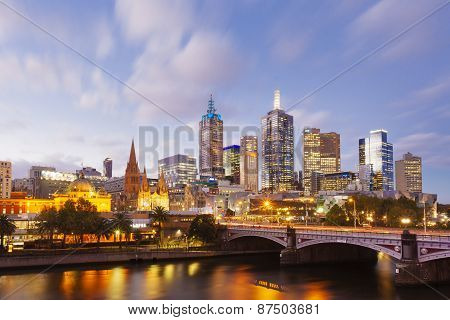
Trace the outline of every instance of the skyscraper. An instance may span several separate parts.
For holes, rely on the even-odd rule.
[[[321,133],[319,128],[305,128],[303,131],[303,183],[305,194],[310,195],[318,192],[318,183],[313,183],[312,177],[321,174],[328,174],[340,172],[341,168],[340,151],[340,135],[334,132],[326,133]]]
[[[168,186],[173,187],[177,185],[186,184],[190,183],[196,180],[197,172],[196,159],[190,156],[181,154],[176,155],[159,160],[158,163],[159,174],[164,176]]]
[[[240,140],[240,184],[247,190],[254,192],[258,192],[258,141],[256,136],[242,136]]]
[[[200,176],[202,179],[215,178],[223,178],[224,174],[223,161],[223,122],[220,114],[216,113],[216,110],[214,106],[214,102],[211,95],[208,104],[207,113],[202,116],[202,120],[199,123],[199,166]]]
[[[12,184],[12,167],[11,162],[7,161],[0,161],[0,198],[10,198],[11,194]]]
[[[378,130],[370,131],[370,136],[367,138],[363,138],[359,140],[359,165],[372,165],[373,175],[373,190],[390,191],[394,189],[393,153],[393,145],[387,141],[387,131],[382,129]]]
[[[112,159],[110,158],[106,158],[103,162],[103,175],[109,178],[112,178]]]
[[[404,154],[402,159],[395,161],[395,166],[396,188],[397,191],[405,192],[422,193],[422,161],[421,157],[415,156],[409,152]]]
[[[280,91],[276,89],[274,93],[273,109],[264,116],[261,121],[262,133],[262,189],[274,192],[290,190],[293,188],[294,154],[294,138],[293,117],[285,113],[281,108]]]
[[[234,184],[240,184],[240,145],[232,145],[224,148],[223,151],[223,162],[225,177],[230,180]]]

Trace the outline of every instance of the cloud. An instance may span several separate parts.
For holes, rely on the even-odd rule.
[[[450,150],[448,146],[450,143],[450,135],[433,132],[422,132],[405,136],[394,142],[396,158],[400,158],[404,153],[409,152],[413,153],[423,158],[424,163],[434,166],[441,167],[445,167],[450,165]]]
[[[0,57],[0,84],[3,89],[9,88],[18,91],[40,93],[58,92],[63,90],[69,93],[74,93],[78,92],[81,86],[81,74],[75,65],[67,63],[65,59],[60,57],[39,56],[35,54],[27,54],[21,56],[12,52],[4,52]]]
[[[294,119],[294,127],[298,128],[302,131],[304,127],[317,127],[319,128],[324,126],[330,115],[329,111],[318,111],[314,112],[305,108],[297,108],[287,113],[293,115]]]
[[[284,33],[274,38],[271,51],[275,57],[285,63],[289,63],[299,58],[307,48],[309,40],[309,36],[305,34],[290,34]]]
[[[441,3],[437,0],[431,1],[422,1],[416,2],[413,6],[409,0],[383,0],[376,3],[370,7],[355,19],[349,26],[349,31],[350,41],[361,48],[368,47],[372,49],[400,32],[423,17]],[[401,58],[407,56],[416,55],[431,49],[435,46],[433,34],[435,29],[433,24],[429,22],[413,29],[394,42],[384,49],[379,55],[385,59],[392,60]]]
[[[96,32],[97,34],[96,36],[98,40],[97,43],[96,54],[97,58],[102,59],[110,55],[115,45],[115,41],[111,31],[111,28],[106,21],[107,20],[100,20],[102,21],[98,24]]]
[[[102,110],[105,112],[110,112],[114,110],[118,106],[120,98],[118,92],[117,83],[110,79],[105,77],[105,75],[98,69],[94,69],[91,75],[91,86],[85,91],[81,93],[79,100],[79,105],[81,108],[92,109],[94,108]]]
[[[444,77],[436,80],[432,83],[412,91],[404,98],[390,103],[390,106],[399,109],[397,116],[398,118],[402,118],[412,116],[423,110],[431,111],[439,116],[448,116],[449,114],[448,108],[445,104],[447,103],[446,97],[448,97],[450,92],[450,77]]]
[[[122,1],[118,0],[115,9],[117,19],[127,40],[144,45],[143,51],[135,60],[132,72],[127,82],[134,88],[172,114],[186,122],[190,120],[193,115],[193,108],[199,111],[204,109],[209,93],[227,86],[237,79],[241,73],[244,65],[240,52],[230,35],[222,31],[217,27],[212,27],[206,30],[198,22],[202,17],[195,15],[194,3],[185,1],[175,1],[171,2],[161,1]],[[126,95],[129,101],[137,105],[136,120],[141,123],[163,114],[157,108],[131,92],[127,91]]]
[[[123,0],[117,0],[115,6],[115,10],[116,16],[123,28],[123,31],[127,39],[131,41],[139,41],[146,40],[150,37],[163,33],[180,34],[190,31],[194,24],[193,11],[191,3],[181,0],[170,1],[158,0],[154,1],[140,0],[131,1]]]

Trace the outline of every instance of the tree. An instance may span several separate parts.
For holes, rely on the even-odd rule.
[[[55,207],[48,207],[43,210],[36,218],[37,222],[37,230],[40,235],[48,235],[49,240],[51,249],[53,247],[53,238],[55,233],[57,233],[58,227],[58,212]]]
[[[169,212],[163,207],[162,206],[158,206],[154,208],[155,209],[151,212],[150,217],[154,223],[158,223],[158,242],[160,243],[162,242],[164,237],[163,234],[163,223],[167,222],[168,220],[168,216]]]
[[[100,245],[101,237],[109,238],[113,233],[112,227],[113,227],[112,223],[108,219],[101,217],[97,217],[94,221],[92,228],[92,233],[96,235],[97,241],[97,247],[101,246]]]
[[[13,234],[15,232],[16,228],[15,224],[4,214],[0,214],[0,251],[3,251],[4,249],[3,241],[5,236],[9,236]]]
[[[75,218],[76,210],[75,203],[71,200],[67,200],[64,204],[64,206],[59,210],[57,220],[57,228],[59,232],[63,234],[62,247],[65,247],[67,235],[73,233],[75,229]]]
[[[340,226],[344,226],[351,225],[352,223],[344,210],[338,205],[336,204],[327,212],[326,217],[326,223],[329,225]]]
[[[188,234],[188,238],[195,238],[200,240],[204,243],[211,242],[215,240],[217,235],[217,231],[214,216],[210,215],[203,214],[196,217],[192,222],[189,229]]]
[[[131,234],[132,230],[132,221],[128,218],[128,214],[121,212],[117,212],[116,214],[115,212],[112,222],[112,226],[111,228],[120,233],[118,234],[120,234],[124,233],[128,240],[128,236]],[[121,240],[119,237],[119,246],[121,249]]]

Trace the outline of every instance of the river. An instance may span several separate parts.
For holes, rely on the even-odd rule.
[[[333,265],[280,267],[277,253],[253,256],[241,256],[164,262],[115,265],[56,267],[39,276],[36,269],[32,271],[0,271],[0,297],[10,299],[442,299],[441,295],[429,287],[414,287],[398,288],[393,285],[393,265],[387,257],[381,256],[375,266],[355,264],[349,265]],[[443,295],[450,296],[450,285],[435,286]],[[254,284],[257,282],[271,284],[282,288],[277,290]]]

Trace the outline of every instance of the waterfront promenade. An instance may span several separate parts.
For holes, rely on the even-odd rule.
[[[199,250],[194,248],[188,251],[184,248],[170,249],[159,249],[135,248],[129,247],[120,249],[95,249],[49,250],[18,254],[0,256],[0,269],[10,269],[40,267],[44,267],[58,265],[99,264],[104,263],[120,263],[134,261],[157,261],[200,258],[216,257],[273,252],[273,250],[268,250],[242,251],[236,250],[232,251],[214,250]]]

